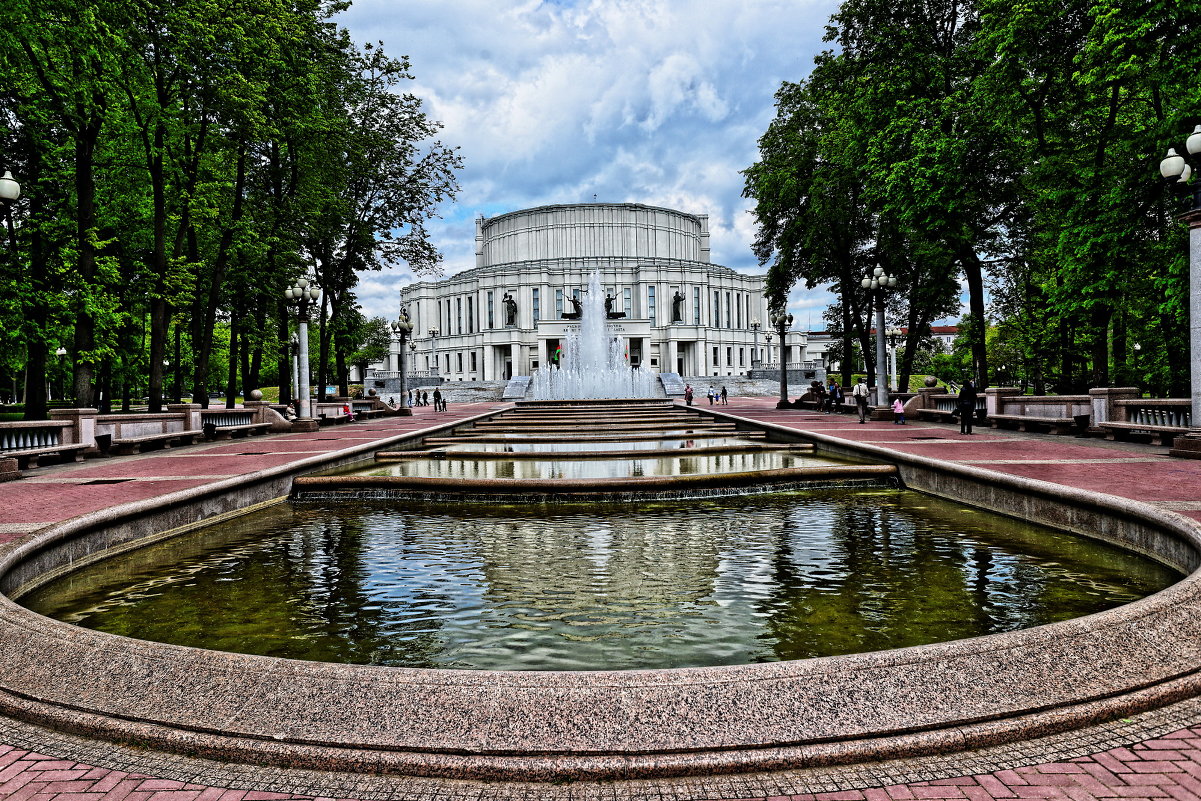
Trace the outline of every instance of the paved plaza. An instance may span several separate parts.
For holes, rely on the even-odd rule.
[[[410,786],[402,777],[326,776],[318,786],[307,772],[214,763],[89,741],[0,718],[0,798],[21,801],[237,801],[325,797],[368,799],[415,797],[438,799],[544,798],[750,799],[783,798],[841,801],[1018,798],[1160,798],[1201,799],[1201,701],[1190,701],[1079,731],[962,754],[746,777],[700,777],[667,781],[577,785],[492,785],[474,782],[429,782]],[[1162,447],[980,429],[969,437],[946,425],[880,422],[858,425],[853,416],[776,409],[771,398],[733,398],[720,412],[888,449],[1134,499],[1201,520],[1201,461],[1171,459]],[[413,417],[382,419],[325,428],[311,434],[289,434],[200,445],[135,456],[92,460],[30,471],[25,479],[0,485],[0,541],[9,541],[57,522],[127,502],[151,498],[326,453],[331,453],[480,414],[501,404],[478,403],[456,406],[444,414],[419,406]],[[337,787],[340,792],[321,796],[303,792],[306,786]]]

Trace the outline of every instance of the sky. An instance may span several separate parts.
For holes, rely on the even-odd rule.
[[[457,199],[442,206],[429,228],[447,276],[474,266],[474,219],[547,204],[590,202],[635,202],[709,215],[712,261],[744,272],[763,272],[751,250],[755,227],[751,202],[742,198],[743,171],[757,160],[757,142],[774,116],[774,94],[783,81],[804,79],[822,49],[826,23],[838,4],[830,0],[394,0],[358,0],[337,18],[358,43],[382,41],[388,54],[409,56],[414,80],[405,88],[422,99],[430,116],[444,125],[439,141],[459,148],[464,164]],[[362,275],[358,295],[368,316],[396,317],[399,288],[416,279],[404,269]],[[827,292],[794,289],[789,306],[800,328],[822,329],[821,314],[832,297]]]

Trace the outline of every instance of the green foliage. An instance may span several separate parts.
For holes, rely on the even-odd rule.
[[[1201,1],[922,0],[904,5],[876,0],[845,0],[831,21],[827,37],[838,49],[821,55],[808,79],[780,87],[775,118],[760,141],[760,161],[746,171],[745,195],[755,200],[759,228],[754,252],[767,265],[769,291],[779,300],[796,281],[831,284],[840,297],[832,323],[858,334],[865,351],[870,308],[855,280],[877,261],[898,277],[903,290],[888,299],[890,317],[910,330],[905,375],[921,350],[913,345],[931,321],[955,311],[960,275],[967,284],[971,318],[993,324],[970,327],[958,351],[939,360],[935,375],[986,380],[999,367],[998,380],[1063,391],[1138,379],[1157,391],[1186,393],[1187,272],[1184,227],[1173,218],[1179,208],[1157,180],[1155,167],[1162,152],[1200,121]]]
[[[306,274],[325,295],[315,330],[330,332],[313,350],[317,366],[348,361],[362,343],[351,334],[359,317],[353,291],[358,271],[404,265],[418,272],[433,269],[439,259],[423,225],[439,202],[453,195],[459,156],[433,139],[438,127],[400,84],[411,79],[406,60],[390,58],[379,45],[358,47],[330,19],[347,4],[337,0],[251,0],[247,2],[114,0],[74,4],[59,0],[13,0],[0,7],[0,163],[22,182],[23,197],[13,210],[14,236],[1,250],[0,269],[8,291],[0,301],[0,321],[11,334],[0,347],[0,374],[27,380],[32,402],[56,347],[68,348],[78,402],[114,403],[124,396],[150,394],[152,410],[162,397],[224,388],[232,365],[239,391],[288,374],[280,345],[295,317],[280,298],[284,286]]]

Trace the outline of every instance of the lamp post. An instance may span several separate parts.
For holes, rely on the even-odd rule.
[[[777,404],[777,409],[789,408],[786,354],[787,349],[786,342],[786,333],[788,328],[793,322],[793,315],[786,313],[782,308],[772,312],[770,319],[772,325],[778,333],[780,340],[780,399]]]
[[[430,327],[427,332],[431,340],[431,358],[432,366],[431,377],[437,377],[439,373],[439,368],[436,347],[436,342],[440,332],[437,327]]]
[[[765,333],[766,346],[767,352],[767,361],[769,364],[773,362],[771,343],[773,338],[773,334],[770,331]]]
[[[298,329],[297,333],[298,349],[298,418],[293,424],[293,431],[316,431],[317,424],[312,414],[312,402],[310,398],[310,386],[308,344],[308,318],[310,305],[320,297],[320,290],[305,278],[300,278],[294,286],[286,288],[284,292],[285,300],[295,304],[298,310]]]
[[[758,346],[758,338],[759,332],[762,326],[760,320],[756,318],[750,322],[750,327],[754,334],[754,349],[751,362],[752,369],[757,369],[761,367],[762,361],[759,355]]]
[[[896,348],[898,339],[902,336],[903,332],[900,328],[894,326],[885,331],[888,341],[890,360],[890,368],[891,384],[895,391],[901,391],[899,385],[899,379],[897,371],[897,357]]]
[[[888,407],[888,393],[885,357],[884,304],[884,290],[894,288],[897,283],[895,276],[886,275],[883,267],[876,265],[872,274],[864,277],[861,281],[861,286],[874,294],[876,317],[876,357],[877,405],[881,407]]]
[[[291,362],[292,372],[292,377],[291,390],[293,403],[295,404],[299,397],[299,361],[298,357],[299,349],[299,341],[295,334],[290,339],[288,345],[288,350]]]
[[[1184,437],[1176,439],[1175,446],[1170,451],[1171,455],[1201,458],[1201,178],[1191,180],[1195,171],[1201,170],[1201,123],[1187,138],[1183,147],[1186,155],[1178,155],[1175,148],[1169,148],[1166,157],[1160,162],[1160,173],[1171,189],[1185,195],[1191,194],[1191,207],[1179,218],[1189,226],[1190,283],[1190,318],[1189,322],[1191,406],[1190,433]]]
[[[399,318],[391,323],[392,330],[399,340],[398,369],[400,384],[401,407],[399,411],[399,415],[412,415],[412,410],[406,402],[407,394],[405,370],[405,359],[406,341],[413,329],[413,325],[406,308],[401,306]]]

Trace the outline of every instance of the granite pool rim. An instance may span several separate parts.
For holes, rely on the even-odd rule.
[[[1201,693],[1201,579],[1194,573],[1158,594],[1103,613],[1017,632],[881,652],[732,667],[562,673],[424,670],[307,663],[162,645],[92,632],[36,615],[0,598],[0,652],[9,667],[0,679],[0,712],[75,733],[230,761],[460,778],[550,781],[747,772],[945,752],[1048,734],[1171,703]],[[1074,530],[1097,524],[1092,534],[1193,572],[1201,552],[1201,525],[1181,515],[1134,501],[909,455],[765,424],[756,425],[833,452],[889,459],[909,487]],[[279,498],[292,476],[356,458],[385,446],[378,441],[203,487],[76,518],[31,535],[0,551],[0,583],[11,593],[102,547],[192,526],[197,520]],[[418,439],[408,432],[392,442]]]

